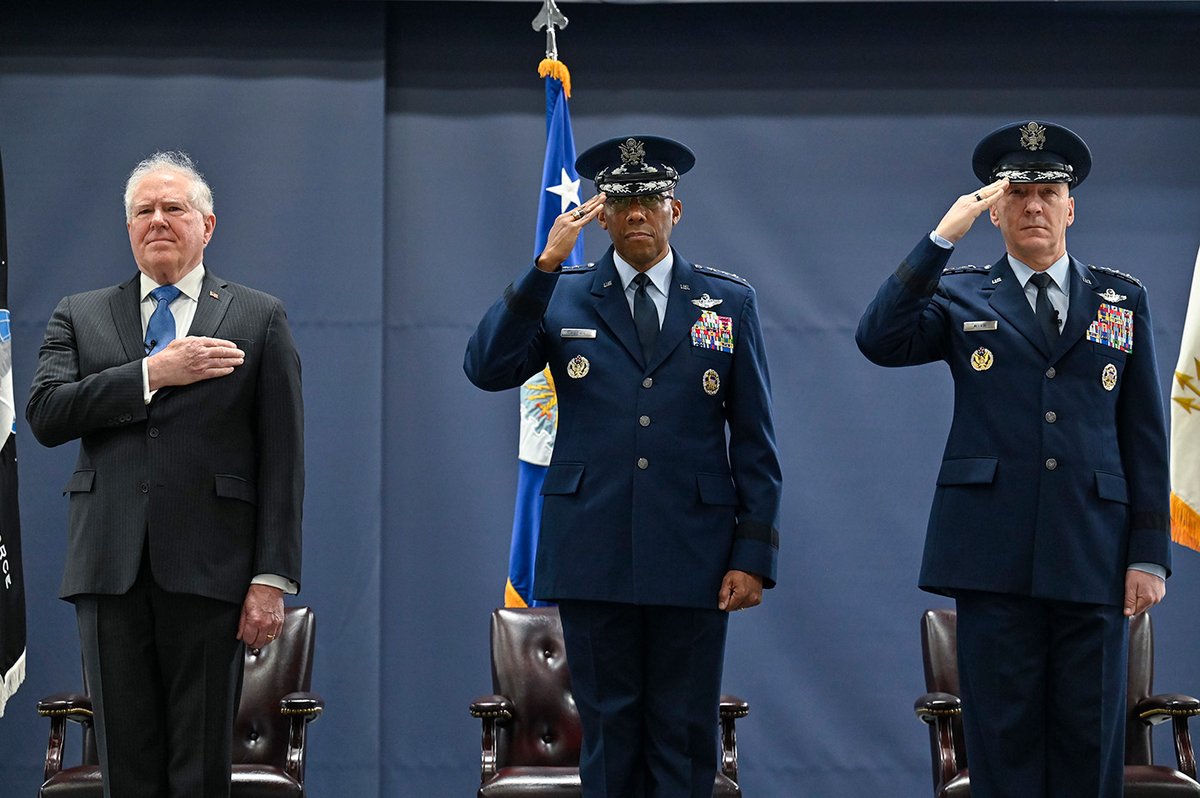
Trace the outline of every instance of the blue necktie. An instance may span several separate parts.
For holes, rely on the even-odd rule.
[[[651,281],[645,273],[639,273],[632,280],[638,286],[635,292],[633,312],[635,325],[641,345],[645,362],[649,361],[660,329],[657,309],[652,298],[648,296],[647,289]]]
[[[155,309],[149,320],[146,331],[145,348],[147,356],[155,354],[167,346],[176,336],[176,326],[174,317],[170,309],[170,304],[183,292],[174,285],[159,286],[149,293],[156,300],[157,304]]]

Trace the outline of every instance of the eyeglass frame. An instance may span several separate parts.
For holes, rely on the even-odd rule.
[[[638,204],[647,211],[658,211],[675,199],[675,195],[664,192],[657,192],[638,196],[616,197],[606,197],[604,203],[605,209],[617,212],[623,212],[629,208],[633,200],[638,200]],[[646,202],[655,196],[659,200],[648,203]]]

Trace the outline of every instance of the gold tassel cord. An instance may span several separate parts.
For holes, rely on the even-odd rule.
[[[1193,549],[1200,551],[1200,514],[1172,491],[1170,498],[1172,537],[1175,542]]]
[[[570,99],[571,95],[571,80],[569,71],[566,65],[557,59],[545,58],[540,63],[538,69],[539,76],[543,78],[552,77],[560,82],[563,86],[565,98]]]

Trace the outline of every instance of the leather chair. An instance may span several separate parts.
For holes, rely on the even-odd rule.
[[[581,791],[578,765],[581,745],[581,726],[571,691],[558,608],[543,607],[524,609],[496,609],[491,619],[491,658],[494,695],[479,697],[470,704],[471,715],[482,720],[481,783],[478,798],[579,798]],[[733,696],[722,696],[719,709],[721,760],[714,786],[714,796],[739,796],[735,720],[748,714],[749,704]]]
[[[321,715],[324,707],[324,699],[310,692],[316,621],[309,607],[287,608],[281,636],[262,651],[246,651],[243,685],[233,738],[232,797],[237,798],[303,798],[307,724]],[[43,784],[39,791],[39,798],[101,798],[102,788],[91,709],[85,678],[83,694],[56,694],[38,702],[37,713],[51,720]],[[82,763],[76,767],[64,767],[68,720],[82,725]]]
[[[1187,719],[1200,713],[1200,701],[1187,695],[1153,695],[1153,631],[1149,613],[1130,619],[1124,786],[1124,798],[1200,798],[1200,792]],[[922,620],[921,635],[927,693],[918,698],[914,706],[917,716],[929,726],[934,798],[965,798],[970,795],[969,772],[962,727],[956,649],[956,615],[955,610],[926,610]],[[1151,725],[1171,720],[1178,768],[1152,764]]]

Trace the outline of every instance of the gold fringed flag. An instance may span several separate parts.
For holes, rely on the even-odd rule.
[[[1171,514],[1172,536],[1176,542],[1200,551],[1200,252],[1198,252],[1182,339],[1181,350],[1172,385],[1170,474],[1171,480]]]

